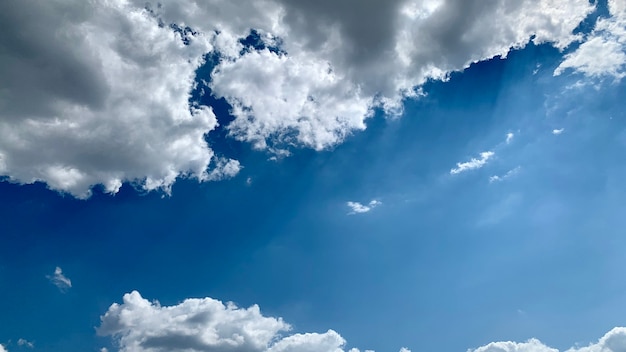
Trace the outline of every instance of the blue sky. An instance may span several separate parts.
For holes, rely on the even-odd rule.
[[[466,351],[474,348],[478,352],[625,351],[626,284],[622,279],[624,239],[626,118],[624,111],[626,59],[626,10],[622,2],[525,2],[513,9],[496,2],[504,22],[482,27],[480,20],[493,15],[488,5],[406,1],[367,5],[352,15],[350,1],[344,6],[266,1],[250,19],[239,5],[186,1],[193,11],[177,11],[174,3],[146,6],[120,1],[100,6],[101,18],[92,17],[89,6],[53,1],[48,5],[0,5],[17,19],[33,13],[22,32],[34,34],[20,46],[5,38],[0,41],[6,66],[25,71],[19,76],[0,69],[0,122],[0,320],[0,351],[368,351]],[[83,58],[56,33],[57,47],[47,46],[43,28],[60,29],[93,53]],[[476,23],[445,22],[464,11],[476,16]],[[211,6],[219,6],[223,18],[211,17]],[[542,27],[544,14],[559,24]],[[251,27],[259,37],[243,39]],[[364,22],[380,29],[368,34]],[[69,8],[75,19],[58,15]],[[394,48],[394,63],[384,54]]]

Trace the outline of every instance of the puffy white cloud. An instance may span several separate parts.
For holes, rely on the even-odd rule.
[[[572,347],[564,352],[621,352],[626,351],[626,328],[622,327],[616,327],[600,338],[598,342],[585,347]],[[476,349],[471,349],[467,352],[559,352],[558,349],[548,347],[536,339],[531,339],[523,343],[509,342],[494,342]]]
[[[194,177],[204,180],[210,178],[207,170],[214,156],[203,137],[217,125],[211,108],[189,105],[189,95],[194,82],[195,69],[202,63],[202,54],[211,49],[208,39],[200,34],[187,45],[170,28],[159,26],[158,20],[143,8],[132,6],[125,0],[97,2],[65,1],[27,2],[8,0],[0,4],[3,33],[0,37],[0,78],[2,84],[0,90],[0,174],[8,175],[14,182],[28,183],[40,180],[46,182],[50,188],[67,192],[79,197],[89,197],[91,185],[102,184],[107,192],[116,193],[124,181],[136,182],[149,190],[161,188],[167,191],[178,177]]]
[[[302,333],[282,336],[292,328],[280,318],[266,317],[261,314],[259,307],[255,305],[248,308],[240,308],[231,303],[224,304],[220,301],[209,298],[197,299],[187,299],[177,305],[165,307],[156,302],[151,302],[143,298],[137,291],[124,295],[122,304],[113,304],[101,319],[101,324],[97,331],[100,335],[113,337],[118,345],[121,352],[156,352],[181,351],[194,352],[198,351],[283,352],[344,352],[345,341],[337,332],[330,330],[324,333]]]
[[[8,350],[3,346],[5,345],[0,344],[0,352],[8,352]]]
[[[461,162],[457,163],[457,167],[450,170],[450,174],[455,175],[467,171],[481,168],[496,154],[492,151],[488,151],[480,153],[480,158],[473,158],[466,162]]]
[[[603,336],[597,343],[584,347],[571,348],[565,352],[617,352],[626,351],[626,327],[616,327]]]
[[[531,339],[526,342],[522,343],[517,343],[508,341],[506,342],[494,342],[476,349],[472,350],[468,350],[468,352],[558,352],[557,349],[550,348],[546,346],[536,339]]]
[[[74,0],[31,2],[7,0],[0,3],[0,52],[0,167],[0,174],[20,183],[43,181],[51,188],[88,198],[92,184],[102,184],[107,192],[115,193],[126,180],[149,190],[158,189],[169,191],[177,178],[192,177],[204,181],[233,176],[241,166],[216,157],[204,137],[218,124],[210,107],[195,105],[188,100],[195,83],[195,72],[208,52],[219,53],[219,59],[207,83],[216,97],[224,97],[232,106],[235,120],[226,127],[232,137],[280,153],[292,145],[323,149],[341,142],[351,132],[364,129],[374,107],[380,106],[390,113],[400,112],[403,98],[417,96],[415,88],[430,78],[445,79],[450,71],[461,70],[474,62],[506,54],[513,48],[524,47],[531,37],[535,43],[549,42],[560,49],[581,38],[572,32],[594,7],[586,0],[454,1],[444,0],[336,1],[251,0],[235,1],[165,0],[161,1],[121,0],[90,2]],[[264,49],[245,49],[240,41],[254,28]]]
[[[563,128],[559,128],[561,129],[554,129],[552,130],[552,134],[557,135],[563,134],[562,133],[566,130]]]
[[[585,75],[591,77],[611,76],[618,80],[622,78],[626,75],[626,3],[622,0],[609,0],[608,3],[610,17],[606,18],[600,18],[597,22],[594,29],[585,42],[580,45],[575,51],[565,56],[565,60],[555,69],[554,75],[559,75],[568,69],[572,69]]]
[[[350,201],[346,202],[346,204],[350,209],[351,211],[347,214],[352,214],[365,213],[370,211],[378,206],[382,204],[382,202],[377,200],[372,200],[366,205],[362,204],[362,203]]]
[[[72,287],[72,283],[70,279],[64,275],[61,268],[60,267],[56,267],[53,275],[48,275],[46,276],[50,281],[52,283],[56,286],[63,292],[67,290]]]

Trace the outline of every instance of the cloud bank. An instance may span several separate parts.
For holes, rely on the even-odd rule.
[[[231,137],[249,143],[256,148],[279,152],[294,146],[319,150],[335,146],[352,133],[366,128],[366,121],[378,106],[390,114],[401,114],[403,99],[418,96],[417,88],[428,79],[446,79],[451,71],[463,70],[469,65],[525,46],[528,42],[549,43],[560,49],[585,38],[572,32],[594,8],[587,0],[455,1],[436,0],[346,1],[243,0],[238,2],[186,0],[178,1],[111,0],[97,3],[74,0],[35,2],[8,0],[0,4],[0,147],[0,174],[17,183],[45,182],[50,188],[88,198],[92,185],[101,184],[106,192],[116,193],[125,181],[147,190],[161,189],[169,192],[173,183],[181,176],[205,181],[234,176],[241,167],[236,161],[217,157],[204,137],[218,126],[212,109],[189,100],[195,87],[227,100],[235,120],[224,126]],[[593,35],[558,70],[586,67],[575,57],[598,36],[622,46],[623,6],[619,1],[610,1],[612,17],[599,22]],[[204,64],[207,52],[216,58],[210,76],[196,83],[196,70]],[[587,72],[617,72],[614,63]],[[245,42],[253,29],[256,34],[255,45]]]
[[[121,352],[158,352],[181,351],[194,352],[207,351],[218,352],[222,351],[259,352],[344,352],[345,341],[337,332],[330,330],[323,333],[301,333],[284,336],[283,334],[291,330],[291,326],[280,318],[266,317],[262,315],[257,305],[246,308],[240,308],[231,303],[224,304],[211,298],[195,299],[188,299],[177,305],[164,307],[157,302],[150,302],[142,297],[137,291],[124,295],[122,304],[113,304],[101,319],[101,324],[97,331],[99,335],[113,337]],[[360,352],[353,348],[348,352]]]
[[[323,333],[304,333],[288,334],[292,327],[280,318],[262,316],[259,306],[255,305],[248,308],[241,308],[231,303],[226,304],[211,298],[187,299],[175,306],[161,306],[157,301],[149,302],[136,291],[124,295],[122,304],[113,303],[101,319],[101,324],[97,329],[97,333],[102,336],[110,336],[121,352],[168,352],[172,351],[205,352],[235,351],[244,352],[344,352],[346,342],[337,332],[330,330]],[[579,346],[573,347],[563,352],[626,352],[626,327],[616,327],[607,333],[596,342],[583,347]],[[475,349],[468,349],[467,352],[560,352],[535,339],[531,339],[525,342],[493,342]],[[402,347],[399,352],[410,352],[408,348]],[[359,352],[359,349],[352,348],[346,352]]]

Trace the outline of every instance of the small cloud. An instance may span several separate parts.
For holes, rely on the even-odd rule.
[[[554,129],[552,130],[552,134],[557,135],[559,135],[563,133],[565,129],[563,128],[559,128],[561,129]]]
[[[366,213],[370,211],[378,206],[382,204],[383,203],[377,200],[372,200],[366,205],[356,202],[348,201],[346,204],[351,210],[348,214],[352,215],[350,214]]]
[[[469,161],[460,163],[457,163],[457,168],[450,169],[450,174],[455,175],[453,174],[458,174],[470,170],[482,168],[486,164],[489,159],[496,154],[492,151],[488,151],[480,153],[480,159],[473,158]]]
[[[503,175],[501,176],[495,175],[490,177],[489,179],[489,183],[492,183],[502,181],[511,177],[517,174],[521,170],[521,166],[517,166],[517,167],[508,171]]]
[[[252,185],[253,180],[252,179],[251,177],[247,177],[246,181],[246,185],[248,186]]]
[[[0,352],[8,352],[8,350],[3,346],[5,345],[0,344]]]
[[[106,347],[102,347],[100,350],[100,352],[108,352],[108,349]]]
[[[17,345],[20,346],[24,347],[33,348],[34,347],[34,343],[22,338],[21,338],[17,341]]]
[[[515,135],[513,133],[509,132],[508,134],[507,132],[506,139],[506,144],[510,144],[513,139]]]
[[[72,284],[70,279],[64,275],[61,268],[57,266],[53,275],[46,275],[46,276],[50,281],[52,283],[56,286],[63,292],[67,291],[68,289],[72,287]]]

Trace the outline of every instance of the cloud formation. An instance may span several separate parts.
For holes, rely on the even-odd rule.
[[[450,170],[450,174],[453,175],[472,170],[481,168],[496,154],[492,151],[488,151],[480,153],[480,158],[473,158],[466,162],[461,162],[457,163],[457,167]]]
[[[70,279],[64,275],[61,268],[60,267],[56,267],[53,275],[46,275],[46,278],[63,292],[67,291],[68,289],[72,287],[72,283]]]
[[[573,347],[563,352],[621,352],[626,351],[626,328],[622,327],[616,327],[600,338],[598,342],[585,347]],[[548,347],[536,339],[531,339],[523,343],[509,342],[494,342],[476,349],[471,349],[467,352],[559,352],[558,349]]]
[[[610,17],[606,18],[600,18],[595,25],[594,29],[586,40],[573,52],[565,56],[565,60],[555,69],[554,75],[559,75],[569,69],[573,70],[593,78],[608,76],[618,80],[622,78],[626,75],[626,3],[621,0],[609,0],[608,3]]]
[[[255,352],[344,352],[345,341],[337,332],[330,330],[323,333],[301,333],[284,336],[283,334],[291,330],[291,326],[280,318],[266,317],[262,315],[257,305],[246,308],[240,308],[231,303],[224,304],[220,301],[211,298],[187,299],[177,305],[164,307],[157,302],[151,302],[143,298],[137,291],[124,295],[122,304],[113,303],[101,320],[101,324],[97,331],[99,335],[113,337],[122,352],[156,352],[183,351],[194,352],[209,351],[213,352],[228,351]],[[349,352],[357,352],[360,350],[352,348]]]
[[[347,214],[351,214],[366,213],[370,211],[378,206],[382,204],[382,202],[377,200],[372,200],[366,205],[362,204],[358,202],[349,201],[345,204],[352,210]]]
[[[563,134],[562,133],[566,130],[563,128],[559,128],[561,129],[554,129],[552,130],[552,134],[557,135]]]
[[[225,126],[231,137],[276,153],[297,145],[320,150],[338,144],[355,131],[363,130],[376,106],[393,115],[401,112],[403,99],[419,95],[415,88],[429,79],[446,79],[451,71],[461,70],[475,62],[501,55],[532,42],[550,43],[561,50],[582,37],[572,32],[595,7],[586,0],[494,1],[399,0],[385,1],[315,1],[272,0],[214,1],[180,0],[175,1],[113,0],[102,2],[87,2],[76,0],[33,2],[10,0],[0,3],[0,50],[5,53],[0,58],[0,172],[16,183],[44,182],[51,188],[87,198],[93,185],[102,184],[106,192],[116,193],[126,181],[148,190],[162,189],[169,192],[174,181],[185,176],[205,182],[235,175],[241,166],[237,162],[217,157],[204,137],[218,126],[212,109],[189,100],[197,83],[231,103],[234,121]],[[619,1],[611,1],[613,18],[598,24],[598,33],[605,27],[614,34],[622,18]],[[217,58],[210,77],[202,77],[206,83],[195,82],[196,71],[204,62],[207,52]],[[254,46],[244,43],[253,28],[258,37]]]
[[[8,352],[8,350],[3,346],[5,345],[0,344],[0,352]]]

